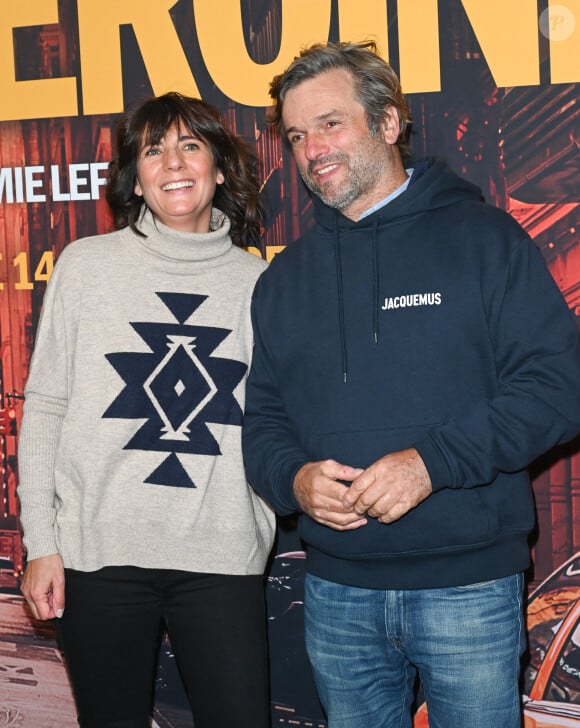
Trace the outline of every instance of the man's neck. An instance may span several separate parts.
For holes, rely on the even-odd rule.
[[[345,216],[354,221],[357,221],[367,214],[369,210],[382,206],[385,201],[398,194],[401,186],[408,182],[408,176],[399,157],[391,167],[385,170],[380,184],[377,185],[371,193],[359,198],[351,203],[348,208],[341,211]]]
[[[405,180],[393,191],[377,203],[364,211],[358,218],[358,221],[372,214],[378,210],[384,207],[405,191],[409,184],[411,176],[413,172],[413,168],[405,169]]]

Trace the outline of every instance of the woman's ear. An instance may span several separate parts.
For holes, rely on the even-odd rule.
[[[142,189],[138,180],[139,179],[136,179],[134,187],[134,191],[135,195],[140,196],[141,198],[142,194],[143,196]]]
[[[225,177],[221,170],[218,169],[216,177],[216,183],[221,185],[222,184],[224,183],[225,179]]]

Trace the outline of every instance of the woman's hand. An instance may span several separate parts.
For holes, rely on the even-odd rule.
[[[44,620],[62,617],[65,605],[64,582],[64,567],[61,556],[57,553],[49,556],[34,559],[28,562],[21,586],[21,590],[36,619]]]

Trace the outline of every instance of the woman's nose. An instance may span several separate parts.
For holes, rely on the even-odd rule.
[[[183,158],[181,153],[179,149],[175,148],[169,148],[164,150],[164,165],[166,169],[180,169],[183,165]]]

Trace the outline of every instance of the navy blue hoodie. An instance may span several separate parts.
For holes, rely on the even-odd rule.
[[[423,459],[432,480],[433,494],[398,521],[385,525],[372,518],[360,529],[340,532],[300,515],[299,531],[307,547],[307,570],[337,583],[373,588],[423,588],[451,586],[498,578],[523,570],[529,565],[528,535],[534,524],[533,498],[526,466],[555,444],[569,440],[580,430],[580,357],[575,323],[537,248],[510,215],[483,202],[479,190],[438,161],[416,169],[407,191],[375,213],[355,223],[315,199],[316,228],[278,254],[258,282],[252,304],[255,346],[247,388],[243,444],[248,478],[255,489],[282,515],[298,511],[292,480],[305,462],[330,459],[362,469],[389,452],[415,446]]]

